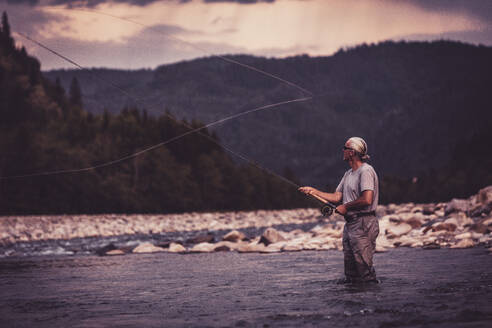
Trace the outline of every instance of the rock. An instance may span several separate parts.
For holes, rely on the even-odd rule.
[[[154,245],[151,243],[146,242],[148,243],[143,243],[139,245],[134,249],[133,248],[133,253],[150,253],[161,252],[165,251],[165,249]]]
[[[423,214],[426,215],[430,215],[434,213],[436,209],[436,208],[435,204],[425,204],[423,207]]]
[[[239,231],[235,230],[233,230],[226,234],[222,239],[223,241],[236,242],[244,240],[246,238],[245,234]]]
[[[182,245],[177,243],[171,242],[168,249],[168,252],[175,253],[181,253],[186,251],[186,248]]]
[[[482,224],[483,224],[489,227],[492,226],[492,217],[490,218],[488,218],[483,221],[482,220]]]
[[[439,223],[432,227],[432,230],[435,231],[444,231],[453,232],[455,231],[457,227],[455,224],[451,223],[447,223],[443,222],[444,223]]]
[[[96,250],[95,253],[100,256],[106,255],[109,251],[115,250],[118,248],[112,243]]]
[[[288,240],[283,248],[283,251],[289,251],[287,252],[295,251],[299,251],[303,250],[303,244],[301,241],[297,240],[290,240],[289,242]]]
[[[422,226],[422,222],[418,217],[414,216],[406,220],[405,219],[405,223],[411,226],[413,228],[411,229],[420,228]]]
[[[457,228],[459,225],[459,223],[457,219],[458,218],[452,217],[447,219],[442,223],[448,224],[452,224],[456,226]]]
[[[447,204],[444,211],[446,216],[454,212],[467,212],[469,208],[469,203],[467,200],[459,199],[454,199],[447,203]]]
[[[415,247],[412,245],[418,244],[421,242],[419,241],[406,235],[402,235],[398,240],[399,241],[394,242],[394,246],[399,247]]]
[[[377,244],[375,250],[376,253],[380,253],[385,252],[388,250],[382,246]]]
[[[455,239],[465,239],[473,237],[471,236],[473,235],[469,232],[464,232],[466,233],[459,234],[455,236]]]
[[[403,223],[396,225],[389,225],[386,229],[386,234],[387,238],[395,238],[403,235],[406,234],[412,230],[412,228],[409,224]]]
[[[214,248],[214,252],[228,251],[232,251],[231,250],[227,245],[219,245],[221,246],[217,246]]]
[[[194,245],[190,250],[190,252],[204,253],[208,253],[213,252],[216,246],[216,245],[209,243],[205,242]]]
[[[238,242],[222,241],[217,243],[216,242],[214,250],[215,252],[224,251],[233,251],[237,249],[242,242]]]
[[[491,212],[492,210],[492,203],[485,205],[478,203],[469,210],[469,213],[471,217],[478,217],[485,216]]]
[[[475,244],[473,240],[469,238],[468,238],[460,240],[457,244],[456,244],[450,247],[453,248],[469,248],[475,246]]]
[[[282,241],[286,240],[285,239],[281,233],[275,229],[273,228],[267,228],[262,235],[259,243],[263,243],[266,247],[270,244],[275,243]]]
[[[239,244],[236,250],[240,253],[256,252],[260,252],[266,248],[266,246],[262,243],[253,242],[249,243]]]
[[[194,237],[187,240],[186,243],[189,244],[209,243],[213,243],[215,240],[215,238],[213,234],[212,233],[208,233],[206,234],[198,235]]]
[[[488,226],[482,223],[475,223],[469,226],[469,230],[477,233],[484,234],[489,232]]]
[[[398,208],[399,207],[395,204],[391,203],[392,204],[388,204],[388,207],[387,205],[386,210],[387,214],[390,214],[395,213]]]
[[[125,252],[124,251],[119,249],[114,249],[116,250],[111,250],[105,253],[105,255],[111,256],[120,255],[125,255]]]
[[[492,186],[489,186],[482,189],[478,192],[477,200],[483,205],[487,205],[492,204]]]
[[[421,247],[426,250],[436,249],[440,249],[441,247],[437,242],[433,242],[431,243],[426,243]]]
[[[272,243],[270,244],[262,250],[260,250],[260,253],[272,253],[281,252],[286,243],[285,241],[279,241],[281,242]]]

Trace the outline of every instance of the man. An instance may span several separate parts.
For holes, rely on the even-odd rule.
[[[311,187],[302,187],[298,189],[302,192],[315,195],[333,203],[343,203],[336,207],[336,212],[344,216],[346,222],[343,233],[344,268],[346,278],[344,282],[356,283],[361,282],[377,282],[376,275],[373,265],[373,256],[376,244],[376,239],[379,233],[379,224],[375,213],[378,203],[378,177],[372,166],[365,162],[369,159],[366,142],[362,138],[356,137],[349,138],[343,148],[343,160],[347,162],[351,168],[345,173],[334,193],[326,193]]]

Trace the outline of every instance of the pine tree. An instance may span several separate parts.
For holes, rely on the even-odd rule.
[[[11,51],[15,50],[14,43],[14,41],[11,35],[10,25],[9,25],[7,13],[4,11],[2,15],[2,21],[0,37],[0,48],[7,52],[11,52]]]
[[[80,86],[78,81],[76,77],[73,77],[73,78],[70,85],[69,94],[69,98],[70,104],[82,108],[82,95]]]

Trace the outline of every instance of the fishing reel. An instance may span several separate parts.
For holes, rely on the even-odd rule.
[[[324,204],[320,209],[321,214],[326,217],[328,217],[332,215],[334,210],[332,205]]]

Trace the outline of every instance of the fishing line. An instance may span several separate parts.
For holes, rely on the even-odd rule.
[[[163,35],[168,38],[185,44],[189,46],[199,50],[207,55],[208,51],[207,50],[192,43],[181,39],[171,35],[163,31],[152,26],[147,25],[130,19],[91,9],[58,8],[54,7],[46,7],[46,9],[51,10],[68,10],[77,11],[102,15],[110,17],[135,24]],[[284,79],[278,76],[255,67],[226,57],[221,55],[212,54],[211,57],[216,57],[227,62],[241,66],[259,73],[282,82],[303,92],[311,96],[315,95],[310,91],[294,83]]]
[[[0,177],[1,180],[51,175],[83,172],[105,167],[119,163],[135,157],[175,141],[193,133],[197,133],[205,137],[225,150],[272,175],[277,177],[290,184],[298,188],[299,186],[291,181],[263,167],[249,158],[230,149],[224,146],[210,136],[199,132],[202,130],[225,122],[251,113],[291,103],[307,101],[313,99],[313,97],[304,97],[262,106],[256,108],[232,115],[197,128],[194,128],[186,123],[177,121],[172,115],[166,113],[166,116],[179,124],[182,124],[191,130],[155,145],[134,153],[112,161],[97,165],[80,169],[60,170],[29,174],[3,177]],[[74,65],[80,69],[87,69],[74,61],[52,49],[22,33],[14,31],[17,34],[36,44],[46,50]],[[95,72],[88,71],[102,81],[109,84],[135,101],[145,105],[144,103],[113,83],[99,77]]]

